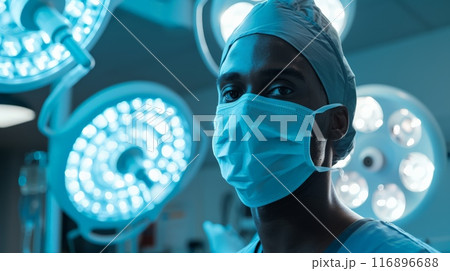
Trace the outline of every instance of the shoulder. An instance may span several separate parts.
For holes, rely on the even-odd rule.
[[[438,252],[438,251],[400,228],[391,223],[375,220],[373,220],[366,223],[353,233],[347,241],[350,251],[355,252],[364,252],[397,253],[427,253]]]

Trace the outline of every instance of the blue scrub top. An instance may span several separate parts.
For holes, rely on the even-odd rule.
[[[347,249],[354,253],[436,253],[440,252],[426,244],[413,236],[407,233],[398,227],[390,223],[366,218],[357,221],[353,223],[340,234],[338,238],[345,248],[335,239],[328,248],[323,252],[328,253],[348,253]],[[263,253],[263,247],[257,234],[248,245],[238,252],[245,253]]]

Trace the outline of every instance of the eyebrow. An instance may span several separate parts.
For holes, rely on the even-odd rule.
[[[225,82],[235,81],[241,79],[241,74],[236,72],[230,72],[223,74],[217,78],[216,83],[217,86],[219,86],[223,84]]]
[[[294,77],[303,80],[305,79],[303,72],[297,69],[290,67],[285,68],[287,69],[271,68],[258,71],[257,72],[258,76],[262,76],[264,78],[270,78],[267,83],[271,82],[275,77]],[[219,86],[226,82],[234,81],[238,80],[242,78],[241,74],[237,72],[231,72],[223,74],[217,79],[216,83],[218,87]],[[278,75],[283,69],[283,72],[278,76]]]
[[[271,77],[270,81],[277,78],[274,77],[285,77],[285,76],[289,77],[293,77],[298,78],[303,80],[304,79],[304,75],[303,72],[297,69],[291,67],[287,67],[285,70],[281,69],[275,68],[277,69],[272,68],[263,70],[259,72],[261,74],[266,77]],[[277,74],[281,73],[280,74],[280,75]]]

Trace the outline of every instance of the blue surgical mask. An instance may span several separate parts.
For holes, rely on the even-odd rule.
[[[314,111],[308,108],[292,102],[269,98],[248,93],[243,95],[235,102],[218,105],[215,120],[215,133],[213,139],[213,152],[219,164],[223,178],[235,188],[240,199],[244,204],[250,207],[259,207],[269,204],[287,196],[303,184],[314,171],[325,172],[331,168],[315,166],[310,154],[311,137],[315,115],[324,112],[342,104],[329,104]]]

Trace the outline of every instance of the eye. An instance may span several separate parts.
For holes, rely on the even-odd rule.
[[[225,88],[222,93],[222,97],[225,103],[229,103],[234,101],[238,99],[242,95],[242,91],[240,91],[234,88],[228,87],[230,88]]]
[[[287,96],[293,93],[294,91],[288,87],[278,86],[273,88],[269,91],[268,96]]]

